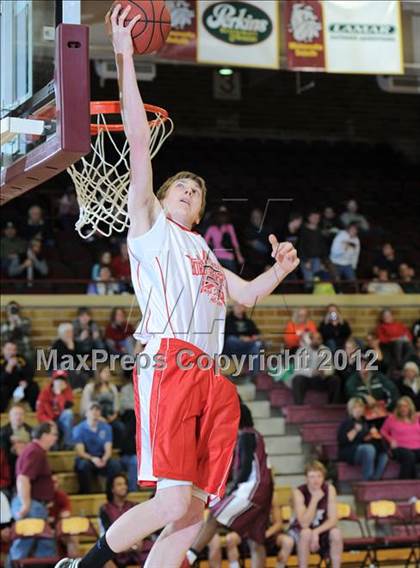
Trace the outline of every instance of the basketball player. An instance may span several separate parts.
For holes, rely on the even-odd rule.
[[[205,209],[206,186],[203,179],[189,172],[180,172],[165,182],[155,196],[153,189],[152,169],[149,151],[150,130],[137,83],[133,57],[132,29],[140,17],[136,16],[125,26],[130,7],[121,10],[118,3],[106,17],[116,57],[124,128],[130,145],[131,181],[128,198],[130,225],[128,239],[133,285],[143,316],[135,337],[145,345],[141,361],[153,360],[157,365],[144,365],[134,377],[137,418],[138,476],[140,485],[156,485],[156,497],[134,507],[118,519],[83,559],[64,559],[56,565],[61,568],[100,568],[116,554],[129,549],[152,532],[164,527],[148,557],[145,568],[178,568],[200,529],[205,504],[223,497],[236,439],[239,420],[239,403],[236,389],[225,377],[215,374],[213,365],[202,371],[197,364],[205,355],[210,362],[222,351],[227,296],[242,304],[253,306],[258,299],[270,294],[299,263],[296,251],[290,243],[279,244],[275,236],[269,235],[275,263],[271,269],[249,282],[222,268],[202,237],[191,230],[199,221]]]

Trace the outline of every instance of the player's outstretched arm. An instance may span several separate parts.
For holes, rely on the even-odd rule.
[[[296,250],[291,243],[287,242],[279,243],[274,235],[270,235],[269,240],[272,246],[272,256],[276,261],[274,265],[268,270],[251,281],[247,281],[227,269],[224,269],[227,281],[228,294],[233,300],[251,308],[257,301],[272,293],[275,288],[282,282],[287,275],[295,270],[299,264]]]
[[[134,26],[140,18],[140,14],[136,16],[126,25],[126,19],[130,10],[130,5],[121,11],[121,6],[117,3],[112,11],[107,13],[105,20],[108,31],[111,36],[116,59],[121,106],[122,117],[125,133],[130,146],[130,165],[131,181],[128,196],[128,213],[130,221],[130,236],[133,237],[141,235],[150,229],[161,210],[159,202],[153,192],[153,181],[151,161],[149,148],[150,140],[150,130],[144,105],[138,87],[133,58],[133,44],[131,33]]]

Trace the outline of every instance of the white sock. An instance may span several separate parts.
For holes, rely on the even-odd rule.
[[[190,550],[188,550],[186,554],[187,559],[190,565],[192,566],[197,559],[198,557],[196,553]]]
[[[234,561],[229,563],[229,568],[240,568],[240,565],[238,561]]]

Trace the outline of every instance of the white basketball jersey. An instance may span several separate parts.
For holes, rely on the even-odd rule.
[[[168,218],[162,210],[151,229],[147,233],[135,238],[128,237],[128,245],[133,285],[142,314],[142,319],[134,334],[135,338],[145,344],[152,338],[174,337],[192,343],[212,357],[222,352],[223,346],[227,296],[226,280],[223,269],[214,254],[201,236]]]

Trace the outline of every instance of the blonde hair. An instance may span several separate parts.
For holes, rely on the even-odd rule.
[[[348,401],[347,406],[347,411],[349,415],[352,415],[353,410],[356,405],[364,406],[363,407],[363,408],[367,407],[363,399],[359,397],[353,397]]]
[[[181,179],[190,179],[197,183],[201,189],[202,195],[202,201],[201,208],[199,214],[201,220],[204,213],[206,205],[206,197],[207,189],[206,184],[203,178],[191,172],[187,171],[181,171],[176,174],[165,181],[158,190],[156,194],[157,198],[161,201],[165,198],[169,188],[173,183]]]
[[[399,398],[396,404],[396,407],[394,413],[397,419],[401,419],[402,417],[400,411],[400,409],[401,403],[405,403],[409,406],[410,412],[409,417],[410,421],[414,421],[413,420],[416,415],[416,410],[413,402],[411,398],[407,396],[402,396],[404,397]]]
[[[327,475],[327,471],[324,465],[318,460],[314,460],[305,465],[305,475],[306,475],[311,471],[316,471],[321,472],[324,478],[325,479]]]

